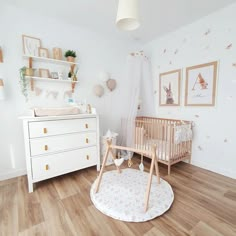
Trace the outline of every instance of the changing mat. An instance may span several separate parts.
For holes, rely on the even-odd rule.
[[[80,113],[80,111],[78,107],[64,107],[60,108],[35,108],[34,110],[34,114],[36,117],[49,116],[55,116],[72,115],[76,115]]]

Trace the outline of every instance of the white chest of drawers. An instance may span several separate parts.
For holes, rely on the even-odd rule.
[[[97,165],[97,170],[100,170],[99,129],[99,119],[97,115],[84,114],[82,115],[78,115],[51,117],[22,117],[23,121],[24,138],[27,170],[29,192],[33,192],[33,184],[40,181],[57,176],[88,167]]]

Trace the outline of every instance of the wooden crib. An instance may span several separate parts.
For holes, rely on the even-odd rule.
[[[183,120],[168,119],[148,117],[137,117],[135,121],[135,135],[134,133],[135,141],[134,139],[135,144],[134,145],[137,150],[150,150],[154,144],[157,148],[156,150],[157,154],[158,162],[168,165],[168,175],[170,175],[172,165],[181,161],[186,160],[191,161],[192,139],[192,122]]]

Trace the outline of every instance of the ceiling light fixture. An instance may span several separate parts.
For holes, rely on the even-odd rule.
[[[119,29],[127,31],[131,31],[136,29],[140,26],[139,17],[138,4],[138,0],[119,0],[118,9],[117,13],[116,24]]]

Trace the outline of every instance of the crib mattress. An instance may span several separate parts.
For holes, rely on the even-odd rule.
[[[160,140],[156,139],[150,139],[145,141],[144,141],[143,145],[140,145],[136,144],[136,148],[138,149],[145,150],[151,150],[151,149],[155,144],[157,147],[156,154],[158,158],[159,159],[165,161],[169,161],[170,156],[172,156],[172,160],[176,159],[182,156],[183,156],[189,152],[188,147],[187,145],[182,145],[181,148],[181,154],[179,151],[177,147],[179,145],[172,143],[172,155],[170,155],[170,143],[167,141]]]

